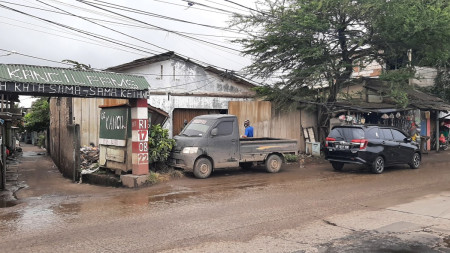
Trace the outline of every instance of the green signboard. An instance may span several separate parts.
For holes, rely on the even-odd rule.
[[[0,64],[0,92],[14,93],[36,95],[56,95],[82,97],[109,97],[129,99],[132,98],[148,98],[148,91],[149,85],[144,77],[131,75],[96,71],[82,71],[71,69],[24,65],[10,64]]]
[[[102,108],[100,116],[100,138],[99,143],[103,145],[126,146],[127,135],[129,127],[128,128],[129,118],[129,107],[113,107],[111,108]]]

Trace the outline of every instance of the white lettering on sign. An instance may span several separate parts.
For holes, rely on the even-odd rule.
[[[76,85],[41,84],[27,83],[17,82],[0,82],[0,91],[4,91],[22,93],[31,93],[54,94],[65,94],[79,96],[89,96],[112,97],[135,98],[148,98],[148,91],[122,90],[124,89],[101,87],[88,87]]]
[[[118,130],[125,129],[126,127],[124,119],[124,116],[105,116],[105,125],[107,130]]]
[[[140,142],[139,145],[139,151],[142,152],[147,152],[148,150],[148,143],[146,142]]]

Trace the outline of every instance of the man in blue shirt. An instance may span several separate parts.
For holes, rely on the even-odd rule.
[[[253,134],[254,130],[252,126],[250,126],[250,122],[249,120],[245,120],[244,123],[245,130],[245,134],[241,137],[245,138],[249,137],[253,137]]]

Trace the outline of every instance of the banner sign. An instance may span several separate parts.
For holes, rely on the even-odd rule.
[[[96,71],[85,71],[70,69],[25,65],[6,64],[0,64],[0,91],[15,93],[35,95],[48,95],[57,94],[70,96],[89,97],[139,98],[148,98],[148,91],[149,85],[144,77],[124,74]]]

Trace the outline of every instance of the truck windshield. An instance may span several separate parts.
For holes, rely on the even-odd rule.
[[[215,121],[216,120],[210,119],[193,119],[186,127],[181,133],[181,135],[188,136],[202,136],[207,132],[210,127]]]

